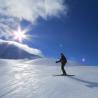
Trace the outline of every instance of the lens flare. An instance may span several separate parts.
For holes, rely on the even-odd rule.
[[[82,62],[85,62],[87,60],[84,58],[82,58]]]

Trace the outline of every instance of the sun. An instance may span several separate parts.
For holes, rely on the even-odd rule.
[[[21,42],[25,39],[27,39],[28,35],[26,34],[28,30],[26,29],[22,30],[20,26],[18,26],[17,30],[13,32],[13,39],[16,41]]]

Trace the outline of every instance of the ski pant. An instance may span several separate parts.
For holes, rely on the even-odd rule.
[[[65,73],[66,75],[66,72],[64,68],[64,67],[66,63],[62,63],[61,65],[61,69],[64,75]]]

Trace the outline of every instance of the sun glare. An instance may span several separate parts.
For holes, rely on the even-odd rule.
[[[23,30],[22,30],[20,26],[19,26],[17,30],[13,32],[13,39],[17,41],[22,42],[24,40],[22,39],[27,39],[27,34],[26,34],[28,30],[27,29]]]

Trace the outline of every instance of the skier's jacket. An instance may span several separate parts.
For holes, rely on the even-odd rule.
[[[65,55],[61,56],[60,61],[62,64],[66,64],[67,62],[67,60],[65,56],[63,56]]]
[[[67,60],[65,56],[63,54],[60,59],[61,60],[56,61],[56,63],[57,63],[61,62],[64,66],[67,62]]]

